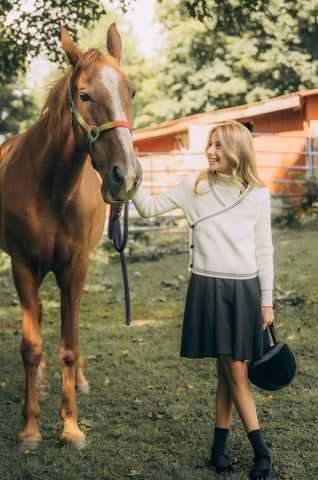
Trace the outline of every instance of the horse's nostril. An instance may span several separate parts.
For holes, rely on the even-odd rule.
[[[120,170],[118,166],[114,166],[112,172],[114,181],[117,183],[123,184],[125,179],[124,178],[120,172]]]

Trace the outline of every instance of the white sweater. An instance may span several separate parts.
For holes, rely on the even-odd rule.
[[[198,174],[195,173],[184,179],[173,188],[158,195],[151,196],[143,188],[139,189],[133,200],[137,210],[142,217],[156,216],[178,208],[182,209],[190,225],[189,238],[189,251],[190,255],[189,270],[196,274],[220,278],[235,279],[248,279],[258,277],[261,290],[262,306],[272,306],[273,276],[273,250],[271,234],[270,207],[270,196],[267,188],[260,188],[249,186],[244,194],[234,185],[231,177],[218,173],[215,186],[206,193],[198,194],[194,193],[194,185]],[[200,182],[199,189],[206,192],[207,182]]]

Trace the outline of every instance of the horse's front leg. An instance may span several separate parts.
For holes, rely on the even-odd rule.
[[[36,392],[36,382],[37,370],[41,360],[42,356],[41,323],[42,317],[42,308],[38,293],[38,289],[43,279],[42,275],[36,275],[30,271],[28,267],[21,258],[14,257],[11,262],[14,281],[20,300],[22,309],[23,329],[23,333],[21,345],[21,353],[25,370],[26,386],[25,401],[22,412],[25,422],[22,432],[18,435],[18,439],[25,443],[36,446],[41,439],[37,424],[37,419],[40,413],[40,409],[37,401]]]
[[[68,265],[60,275],[57,275],[57,281],[61,290],[61,316],[62,322],[60,346],[60,360],[63,370],[63,396],[60,414],[64,422],[64,430],[61,437],[62,443],[73,443],[78,446],[83,443],[85,438],[84,434],[79,428],[77,424],[77,411],[75,397],[76,378],[78,369],[81,370],[82,362],[80,355],[78,336],[78,317],[81,297],[83,290],[88,264],[88,259],[78,258],[72,261],[71,265]],[[87,383],[84,377],[81,380]]]

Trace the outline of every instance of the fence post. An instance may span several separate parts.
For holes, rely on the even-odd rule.
[[[312,152],[311,137],[306,136],[306,165],[307,169],[306,172],[306,176],[310,178],[313,174],[313,168],[312,170],[313,165],[312,158]]]
[[[312,131],[311,146],[311,152],[315,152],[311,155],[312,157],[312,167],[316,167],[313,172],[312,174],[314,175],[318,166],[318,120],[311,120],[310,122],[310,126]]]

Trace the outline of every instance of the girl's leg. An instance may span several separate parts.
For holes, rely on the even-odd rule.
[[[259,429],[259,424],[255,404],[249,388],[248,381],[247,366],[245,362],[233,360],[232,355],[223,355],[220,357],[226,375],[233,402],[241,418],[247,432],[254,430]]]
[[[221,360],[217,358],[217,368],[218,378],[216,394],[216,418],[214,434],[214,441],[211,453],[211,463],[216,471],[219,473],[233,473],[233,468],[229,461],[227,456],[225,453],[225,446],[228,434],[232,414],[233,404],[232,397],[225,371]]]
[[[259,425],[255,404],[249,388],[247,366],[245,362],[233,360],[232,355],[222,355],[221,359],[227,378],[233,401],[248,434],[248,437],[253,447],[255,455],[255,462],[250,474],[250,479],[255,480],[266,478],[269,474],[272,468],[268,449],[264,443]]]
[[[217,360],[217,366],[218,380],[216,394],[216,420],[215,427],[223,429],[229,429],[232,414],[233,404],[232,396],[230,387],[228,382],[226,373],[222,362],[219,357]]]

